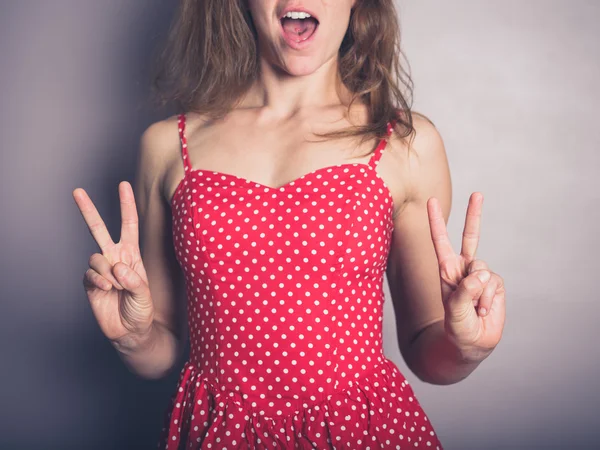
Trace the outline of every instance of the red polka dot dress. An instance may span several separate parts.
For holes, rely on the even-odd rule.
[[[167,411],[158,447],[168,449],[406,449],[413,447],[443,449],[435,432],[408,383],[395,364],[384,356],[382,342],[383,283],[393,228],[391,192],[375,170],[387,141],[383,138],[368,163],[346,163],[317,169],[279,187],[271,187],[230,174],[192,168],[188,157],[184,114],[178,117],[185,173],[172,198],[173,242],[186,282],[191,352],[180,373],[178,386]]]

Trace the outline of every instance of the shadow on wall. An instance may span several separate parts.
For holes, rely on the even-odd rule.
[[[50,348],[58,350],[71,347],[71,351],[52,356],[52,363],[65,368],[64,379],[74,380],[79,383],[78,389],[92,389],[96,391],[96,397],[102,399],[102,422],[95,422],[96,414],[92,411],[83,411],[89,417],[76,419],[86,424],[83,429],[94,430],[93,438],[86,434],[74,435],[65,434],[65,449],[77,443],[76,447],[90,449],[141,449],[156,448],[160,431],[163,425],[163,416],[175,388],[181,362],[167,378],[160,380],[144,380],[131,373],[96,326],[74,343],[56,341]],[[122,53],[115,47],[115,55],[120,61],[114,64],[120,76],[114,81],[123,83],[122,87],[112,86],[125,94],[121,106],[128,111],[126,117],[132,119],[123,122],[123,130],[117,130],[117,135],[122,137],[121,141],[114,142],[113,149],[123,149],[112,154],[116,156],[129,155],[132,163],[124,173],[116,173],[107,166],[105,175],[98,177],[103,185],[95,186],[112,197],[106,203],[110,208],[107,224],[119,224],[111,228],[111,233],[116,239],[120,225],[120,214],[119,205],[114,196],[118,183],[123,180],[134,180],[134,158],[141,133],[151,123],[173,113],[172,112],[151,110],[148,100],[150,93],[150,71],[157,46],[162,43],[174,12],[176,2],[154,2],[150,4],[135,1],[130,8],[136,24],[129,32],[129,42]],[[93,319],[89,306],[82,302],[87,309],[87,315]],[[186,346],[185,359],[189,353],[189,346]],[[116,165],[114,160],[108,162]]]
[[[80,241],[78,228],[77,241],[68,251],[77,261],[77,267],[68,280],[61,280],[50,287],[50,295],[41,292],[48,287],[39,282],[29,283],[19,294],[23,301],[41,301],[57,305],[54,316],[39,314],[34,318],[46,322],[15,344],[10,357],[13,381],[7,389],[7,405],[18,405],[3,414],[0,448],[25,450],[42,448],[55,449],[141,449],[156,448],[165,412],[175,388],[181,361],[169,376],[161,380],[143,380],[130,372],[99,329],[88,304],[81,282],[90,255],[99,250],[88,233],[88,241]],[[77,64],[92,64],[110,75],[97,89],[108,99],[110,120],[118,120],[118,125],[103,137],[103,141],[88,139],[77,154],[101,162],[83,174],[72,174],[87,181],[80,183],[75,177],[71,184],[85,188],[99,208],[113,239],[118,239],[121,218],[118,199],[115,195],[119,181],[134,179],[136,154],[141,133],[151,123],[173,113],[151,110],[148,100],[150,91],[150,70],[157,46],[164,39],[177,2],[152,2],[116,1],[96,6],[73,3],[70,21],[76,21],[80,14],[91,14],[96,21],[111,21],[110,26],[97,28],[118,30],[119,36],[100,36],[90,31],[92,38],[110,46],[109,61],[98,55],[90,55]],[[66,311],[75,316],[70,327],[49,326],[51,322]],[[47,17],[48,28],[31,30],[31,33],[60,33],[52,17]],[[85,105],[86,99],[78,99],[84,110],[97,112],[100,105]],[[72,198],[68,198],[72,211],[77,209]],[[84,229],[85,223],[81,219],[76,225]],[[112,45],[122,39],[126,40],[123,45]],[[78,121],[85,122],[88,117],[77,117]],[[91,124],[100,130],[104,124]],[[70,40],[75,49],[80,43]],[[64,48],[53,51],[64,53]],[[80,38],[85,45],[85,35]],[[186,347],[185,358],[190,353]]]
[[[46,353],[47,361],[39,361],[42,366],[53,366],[53,375],[57,379],[45,380],[53,389],[58,388],[72,396],[65,402],[73,407],[72,416],[61,422],[67,424],[70,428],[59,435],[61,442],[50,443],[46,441],[39,446],[29,448],[55,448],[66,449],[75,448],[98,449],[143,449],[156,448],[160,431],[163,425],[163,415],[174,389],[178,376],[178,370],[173,370],[169,376],[161,380],[144,380],[129,372],[112,347],[96,327],[90,327],[90,332],[80,336],[75,340],[70,336],[54,336],[54,341],[46,344],[55,351]],[[24,449],[13,444],[2,448]],[[56,405],[62,410],[64,405]],[[186,357],[190,351],[186,348]]]

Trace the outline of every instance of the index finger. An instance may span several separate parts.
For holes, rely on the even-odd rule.
[[[90,232],[98,245],[103,252],[115,243],[112,240],[105,224],[95,206],[83,188],[77,188],[72,193],[78,207],[88,227]]]
[[[482,194],[476,192],[471,195],[468,206],[466,216],[462,242],[461,255],[468,261],[475,259],[475,255],[478,245],[480,233],[481,214],[483,198]]]
[[[449,259],[455,257],[455,253],[450,242],[447,231],[442,211],[439,202],[436,197],[431,197],[427,203],[427,207],[431,236],[439,264],[440,264]]]

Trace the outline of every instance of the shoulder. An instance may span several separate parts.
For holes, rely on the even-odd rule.
[[[451,179],[446,151],[443,139],[439,131],[431,120],[427,116],[413,111],[411,114],[414,130],[409,136],[403,137],[396,133],[392,134],[389,144],[393,152],[400,161],[403,170],[402,174],[404,178],[407,195],[406,203],[418,203],[425,205],[428,199],[433,196],[439,199],[445,214],[449,214],[451,197]]]
[[[396,153],[403,153],[412,157],[411,162],[415,162],[423,160],[424,163],[430,163],[434,160],[446,159],[445,148],[443,140],[438,130],[434,124],[427,116],[413,111],[411,114],[413,127],[413,132],[404,138],[397,133],[393,133],[389,140],[389,144],[392,150]]]
[[[442,138],[434,123],[426,116],[420,113],[413,112],[412,115],[414,129],[413,148],[417,154],[421,154],[425,157],[440,157],[445,154],[445,150]]]
[[[140,139],[140,145],[142,150],[151,158],[156,158],[164,154],[164,149],[173,148],[179,145],[178,120],[178,116],[174,115],[164,119],[150,124],[143,132]]]
[[[178,117],[174,115],[162,120],[151,123],[142,133],[139,144],[138,171],[143,178],[150,180],[162,179],[167,168],[178,152],[180,143],[178,129]]]
[[[147,126],[140,136],[135,172],[136,197],[143,199],[154,195],[166,198],[165,188],[169,185],[170,169],[174,166],[175,160],[179,154],[179,136],[177,122],[177,116],[171,116],[162,120],[157,121]]]

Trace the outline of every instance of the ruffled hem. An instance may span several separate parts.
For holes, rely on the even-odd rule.
[[[269,417],[253,412],[246,406],[237,392],[233,395],[218,391],[208,382],[198,377],[198,370],[188,360],[182,369],[177,391],[172,398],[171,405],[165,413],[165,424],[160,437],[158,447],[166,450],[183,449],[253,449],[350,449],[354,450],[399,449],[418,447],[439,450],[443,449],[429,420],[415,396],[411,386],[392,361],[386,360],[350,387],[333,393],[325,400],[285,416]]]

